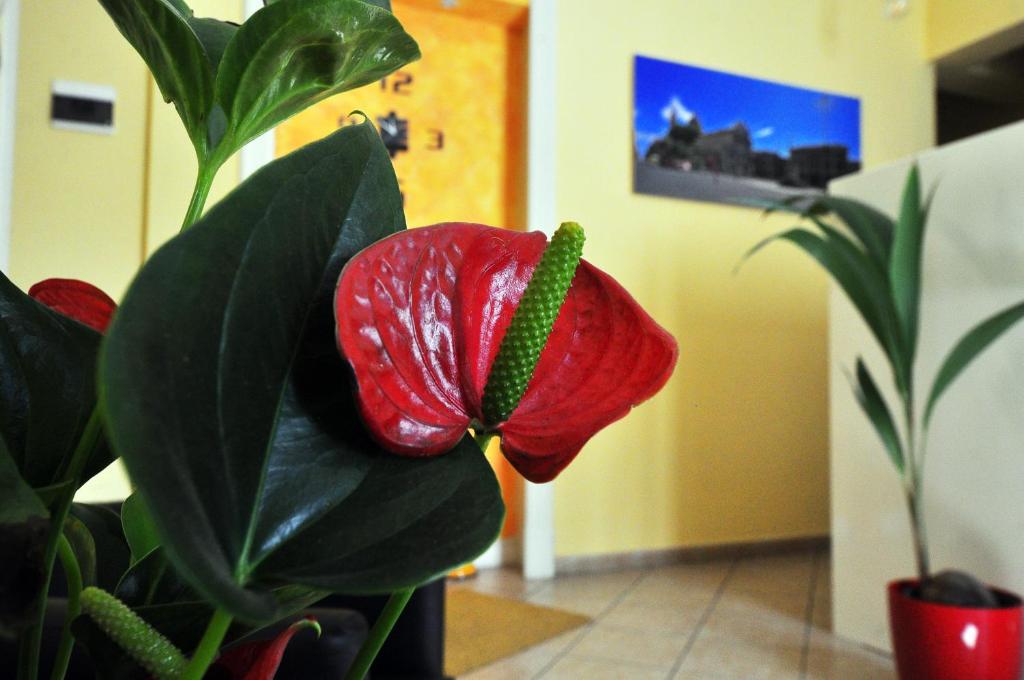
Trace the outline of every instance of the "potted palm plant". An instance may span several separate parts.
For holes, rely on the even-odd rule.
[[[918,578],[892,581],[888,587],[891,634],[900,677],[906,680],[1017,680],[1021,670],[1021,600],[1017,595],[984,585],[968,574],[951,570],[935,573],[931,570],[922,501],[927,435],[938,401],[956,379],[981,352],[1024,317],[1024,302],[1018,303],[978,323],[959,340],[944,359],[927,393],[920,392],[914,382],[914,365],[919,336],[919,310],[922,288],[922,254],[930,200],[922,200],[919,170],[913,166],[906,179],[899,214],[895,220],[859,201],[832,196],[798,197],[770,207],[796,213],[813,224],[813,228],[797,227],[770,237],[751,250],[748,257],[775,240],[789,241],[815,259],[843,290],[884,352],[899,402],[895,416],[863,360],[858,358],[852,387],[858,402],[873,426],[901,480],[909,513]],[[826,220],[834,216],[845,228]]]

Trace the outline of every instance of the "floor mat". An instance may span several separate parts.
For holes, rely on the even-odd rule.
[[[579,614],[462,589],[448,589],[446,605],[445,671],[447,675],[456,677],[476,668],[484,666],[533,646],[590,622],[590,618]]]

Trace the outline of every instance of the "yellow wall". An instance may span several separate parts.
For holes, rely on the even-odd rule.
[[[929,57],[937,59],[1012,27],[1024,23],[1024,0],[986,0],[979,2],[968,0],[928,0],[927,13],[927,51]]]
[[[661,0],[636,0],[628,5],[562,0],[558,4],[558,218],[577,220],[589,230],[585,256],[617,277],[681,343],[679,368],[664,392],[597,436],[555,483],[556,554],[570,556],[827,534],[828,526],[827,281],[806,258],[781,244],[751,260],[736,277],[731,272],[745,251],[765,235],[791,225],[785,217],[765,223],[754,210],[631,194],[632,58],[640,54],[861,97],[863,157],[869,166],[928,147],[933,141],[932,72],[924,57],[925,17],[919,2],[900,20],[885,20],[878,4],[837,0],[725,0],[678,3]]]
[[[146,99],[147,70],[141,60],[120,35],[98,2],[77,0],[32,0],[21,3],[11,248],[9,275],[22,288],[45,277],[75,277],[91,281],[119,297],[140,262]],[[51,80],[64,79],[112,86],[116,89],[115,134],[108,136],[51,129],[49,124]]]
[[[21,16],[10,277],[22,287],[49,276],[70,276],[92,281],[118,299],[142,261],[142,256],[178,231],[192,189],[196,168],[195,155],[172,106],[163,102],[141,59],[119,32],[96,0],[49,0],[21,2]],[[109,136],[51,129],[49,122],[50,89],[53,78],[113,86],[116,90],[115,133]],[[191,4],[198,15],[241,20],[242,0],[194,0]],[[211,204],[238,181],[238,157],[225,164],[211,195]]]

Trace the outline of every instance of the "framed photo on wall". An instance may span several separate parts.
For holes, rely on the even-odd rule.
[[[784,199],[788,196],[824,190],[832,179],[860,170],[860,103],[857,98],[798,87],[636,55],[634,62],[634,112],[633,135],[634,192],[683,199],[737,204]]]

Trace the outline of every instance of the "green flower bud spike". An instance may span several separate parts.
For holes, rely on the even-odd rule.
[[[552,238],[535,269],[502,341],[496,358],[491,368],[484,390],[482,404],[486,425],[493,425],[505,421],[518,405],[524,394],[568,292],[581,257],[585,236],[582,227],[576,223],[566,222],[561,225]]]
[[[187,660],[181,651],[116,597],[97,587],[88,587],[83,590],[80,597],[81,609],[117,644],[157,680],[178,680],[187,666]]]

